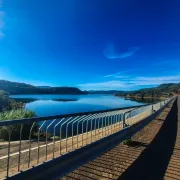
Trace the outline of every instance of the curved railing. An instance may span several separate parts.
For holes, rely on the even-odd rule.
[[[27,119],[16,120],[0,121],[0,128],[7,132],[8,140],[6,141],[0,141],[0,173],[2,177],[8,177],[18,173],[18,172],[26,170],[33,166],[40,164],[58,157],[99,140],[106,137],[111,135],[127,127],[132,125],[150,115],[155,111],[159,110],[169,102],[173,98],[170,98],[163,101],[157,103],[140,106],[117,109],[89,112],[83,113],[69,114],[56,116],[42,117],[38,117]],[[14,139],[14,132],[14,128],[16,129],[16,139]],[[28,138],[24,135],[28,133]],[[17,135],[18,130],[18,137]]]

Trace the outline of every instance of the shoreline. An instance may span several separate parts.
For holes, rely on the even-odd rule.
[[[130,96],[116,95],[117,94],[113,95],[117,97],[122,97],[126,99],[151,99],[162,100],[168,98],[166,97],[149,97],[151,96],[143,97],[134,96]]]

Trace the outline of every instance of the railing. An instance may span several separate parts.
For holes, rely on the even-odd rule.
[[[0,178],[6,178],[15,174],[21,171],[27,170],[29,168],[53,159],[58,157],[94,142],[111,135],[129,126],[130,126],[148,116],[154,112],[158,110],[168,103],[173,98],[170,98],[163,101],[153,104],[143,106],[126,108],[127,109],[116,109],[104,111],[99,111],[84,113],[72,114],[56,116],[35,118],[18,120],[0,121],[0,129],[5,135],[0,134],[0,139],[5,139],[2,141],[0,141]]]

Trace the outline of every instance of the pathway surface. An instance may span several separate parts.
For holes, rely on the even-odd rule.
[[[92,161],[84,165],[63,177],[62,180],[71,180],[97,179],[106,180],[110,179],[129,180],[133,179],[142,180],[148,179],[150,180],[171,179],[180,180],[180,96],[178,100],[171,104],[157,117],[152,121],[144,128],[132,137],[132,141],[129,145],[125,145],[121,143],[111,150],[105,153],[99,157]]]

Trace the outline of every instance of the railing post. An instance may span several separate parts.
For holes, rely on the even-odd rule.
[[[123,113],[123,130],[125,127],[125,117],[126,113]]]

